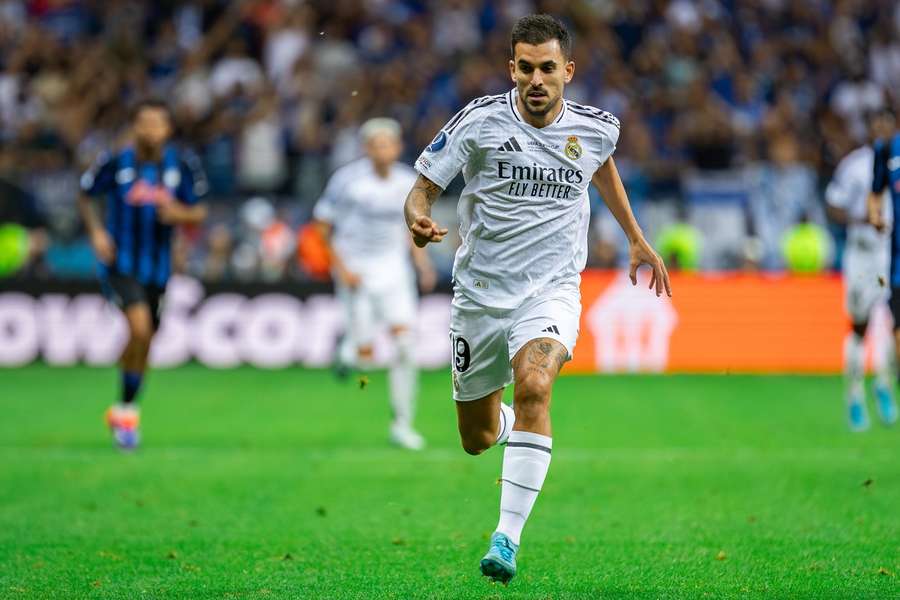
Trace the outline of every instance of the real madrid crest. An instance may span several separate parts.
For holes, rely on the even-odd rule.
[[[579,144],[577,136],[569,136],[564,150],[567,157],[573,160],[578,160],[582,156],[583,152],[581,145]]]

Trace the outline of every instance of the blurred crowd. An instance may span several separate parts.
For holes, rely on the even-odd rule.
[[[31,272],[43,276],[91,276],[94,266],[75,213],[79,175],[101,151],[121,145],[132,103],[145,96],[165,97],[171,104],[181,142],[200,155],[210,183],[211,222],[201,231],[185,231],[178,255],[179,268],[210,279],[321,278],[306,222],[330,172],[362,154],[356,130],[370,116],[391,116],[403,124],[409,164],[455,111],[474,97],[508,90],[508,34],[512,22],[524,13],[548,12],[568,23],[575,36],[576,76],[566,96],[617,114],[623,125],[616,160],[641,221],[654,237],[672,236],[693,250],[677,259],[685,269],[783,269],[783,239],[799,225],[826,226],[821,193],[840,157],[866,141],[865,113],[882,106],[900,107],[900,4],[892,0],[235,0],[151,1],[135,0],[0,0],[0,220],[4,212],[45,234]],[[590,264],[613,267],[623,260],[621,241],[597,198]],[[832,228],[839,252],[841,232]]]

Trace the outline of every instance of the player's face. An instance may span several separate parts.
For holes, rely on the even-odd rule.
[[[172,129],[170,118],[168,113],[164,108],[150,107],[145,107],[140,110],[135,119],[134,128],[135,137],[137,142],[142,145],[153,148],[159,148],[169,139]]]
[[[515,45],[515,57],[509,63],[511,76],[527,112],[532,116],[539,117],[546,115],[555,109],[562,97],[565,84],[571,81],[574,71],[574,62],[565,59],[558,40],[554,39],[537,45],[533,45],[520,42]]]
[[[887,138],[892,135],[896,127],[896,120],[890,113],[882,112],[870,118],[869,125],[870,137],[874,140]]]
[[[366,145],[366,150],[369,157],[377,167],[387,167],[394,163],[399,157],[402,150],[402,146],[400,140],[395,136],[389,133],[378,133],[370,137]]]

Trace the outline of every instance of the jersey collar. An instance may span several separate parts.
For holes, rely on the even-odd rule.
[[[518,93],[516,88],[512,88],[508,94],[508,101],[509,107],[515,119],[520,122],[533,128],[521,115],[517,106]],[[567,110],[567,103],[565,99],[561,97],[562,107],[559,113],[553,122],[541,129],[545,129],[561,122]]]

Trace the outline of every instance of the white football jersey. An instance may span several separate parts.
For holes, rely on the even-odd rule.
[[[872,187],[874,160],[874,150],[869,146],[863,146],[853,151],[841,160],[836,169],[833,178],[826,188],[825,198],[828,204],[846,211],[852,222],[847,228],[848,244],[849,248],[867,250],[879,253],[888,253],[891,225],[893,218],[892,203],[887,198],[882,203],[884,217],[888,225],[884,232],[879,232],[872,226],[862,222],[867,218],[867,199]]]
[[[444,189],[461,169],[466,183],[458,204],[461,244],[456,254],[453,273],[455,289],[483,306],[512,309],[550,284],[579,281],[587,256],[587,235],[590,218],[588,191],[592,176],[614,151],[619,133],[619,122],[611,113],[565,100],[555,122],[538,129],[525,122],[516,107],[517,90],[475,99],[452,118],[417,159],[416,170]]]
[[[399,162],[393,165],[387,178],[379,177],[370,159],[362,158],[340,168],[333,174],[314,209],[313,217],[333,226],[332,244],[334,251],[349,269],[365,279],[393,278],[386,275],[406,274],[410,268],[410,239],[404,216],[405,200],[417,177],[415,170]]]

